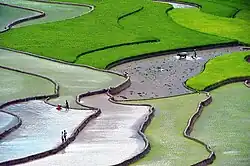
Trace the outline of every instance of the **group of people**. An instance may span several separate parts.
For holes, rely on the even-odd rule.
[[[66,130],[63,130],[61,133],[61,138],[63,144],[65,142],[67,138],[67,134]]]
[[[186,59],[187,55],[188,57],[188,52],[181,52],[176,54],[178,55],[176,56],[179,56],[179,59]],[[193,51],[194,52],[192,56],[191,54],[191,58],[193,59],[196,59],[197,57],[197,53],[195,48]]]

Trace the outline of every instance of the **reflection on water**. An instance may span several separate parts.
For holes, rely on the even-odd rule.
[[[6,107],[4,110],[11,112],[15,114],[21,118],[23,123],[19,128],[10,134],[0,141],[0,151],[5,153],[0,153],[0,162],[5,161],[11,159],[24,157],[30,155],[48,150],[55,147],[61,143],[61,131],[65,129],[68,133],[69,136],[76,127],[88,116],[93,113],[92,111],[86,110],[78,110],[60,111],[56,110],[56,108],[46,104],[42,101],[31,101]]]

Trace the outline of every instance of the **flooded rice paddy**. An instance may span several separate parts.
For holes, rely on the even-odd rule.
[[[124,78],[110,73],[102,72],[87,68],[83,67],[69,65],[55,62],[18,53],[10,51],[0,49],[0,65],[25,71],[29,71],[35,74],[39,74],[50,78],[54,80],[59,83],[60,89],[60,97],[53,99],[49,100],[50,103],[57,104],[64,104],[65,100],[68,100],[71,107],[79,107],[79,105],[75,103],[75,98],[78,94],[83,93],[90,91],[102,89],[111,86],[115,86],[119,84],[124,81]]]
[[[248,88],[242,83],[234,83],[222,87],[212,91],[211,94],[213,98],[213,102],[207,108],[206,106],[202,114],[202,115],[194,126],[194,130],[191,134],[195,137],[201,140],[210,145],[216,154],[216,159],[213,165],[224,166],[233,166],[237,165],[244,166],[248,166],[250,162],[250,133],[249,135],[250,127],[250,88]]]
[[[81,102],[87,105],[93,106],[101,108],[102,112],[99,117],[91,121],[81,133],[77,136],[76,140],[69,145],[64,151],[58,154],[28,163],[23,165],[52,165],[56,166],[67,165],[78,165],[79,162],[83,165],[112,165],[120,163],[124,160],[129,159],[143,150],[145,146],[145,144],[141,137],[137,132],[140,126],[149,112],[149,107],[143,106],[128,106],[113,104],[108,101],[108,96],[104,94],[87,97],[82,99]]]
[[[6,107],[2,110],[10,112],[18,116],[22,119],[22,124],[19,128],[0,140],[0,162],[12,159],[21,158],[30,155],[45,151],[53,148],[61,144],[61,131],[66,130],[69,137],[73,131],[82,121],[94,112],[90,110],[73,110],[65,111],[65,109],[59,111],[54,107],[44,103],[43,101],[31,101],[23,103],[17,104]]]
[[[0,81],[1,92],[0,95],[0,104],[2,104],[6,102],[11,100],[23,98],[31,96],[45,95],[54,94],[54,91],[55,85],[51,82],[42,78],[22,73],[5,69],[1,68],[0,69],[0,78],[4,78]]]
[[[186,127],[188,120],[193,114],[196,110],[198,103],[202,100],[206,98],[204,94],[190,94],[177,97],[166,98],[149,100],[135,101],[132,103],[145,103],[150,104],[156,108],[156,112],[154,117],[151,123],[146,130],[145,133],[149,140],[151,144],[151,150],[149,154],[134,164],[132,165],[146,166],[160,166],[187,165],[191,165],[204,159],[208,157],[209,154],[204,147],[198,143],[188,139],[183,136],[183,132]]]
[[[16,27],[21,27],[29,25],[46,23],[69,19],[83,15],[90,11],[90,7],[80,6],[67,5],[61,4],[57,4],[42,2],[37,2],[25,0],[0,0],[0,2],[2,2],[8,4],[19,6],[29,8],[36,9],[45,12],[46,16],[41,18],[24,22],[15,26]],[[21,14],[26,13],[28,12],[23,10],[18,13],[12,11],[12,15],[16,17],[20,17],[21,16],[17,14]],[[9,16],[5,18],[9,18]]]
[[[18,121],[17,117],[14,116],[10,114],[0,111],[0,133],[1,135],[4,131],[9,129],[16,125],[18,122]]]

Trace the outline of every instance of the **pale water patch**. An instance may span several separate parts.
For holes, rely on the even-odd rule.
[[[23,7],[31,8],[36,9],[42,11],[46,13],[46,16],[41,18],[24,22],[15,26],[16,27],[20,27],[29,25],[46,23],[51,22],[59,21],[63,20],[70,19],[80,16],[87,13],[90,9],[89,7],[82,6],[78,6],[59,4],[47,3],[37,2],[25,0],[0,0],[0,2],[3,2],[8,4],[15,5]]]
[[[75,102],[75,98],[78,94],[87,92],[88,91],[98,90],[106,88],[110,86],[115,86],[121,83],[125,80],[123,77],[110,73],[98,71],[84,67],[74,66],[43,59],[30,56],[23,54],[5,50],[0,49],[0,65],[25,71],[30,72],[48,77],[60,84],[60,97],[48,101],[54,104],[64,104],[67,99],[71,107],[80,107]]]
[[[54,107],[46,104],[42,101],[30,101],[23,103],[17,104],[6,107],[2,110],[8,111],[17,115],[22,119],[22,125],[16,130],[11,133],[0,141],[0,151],[5,153],[0,153],[0,162],[12,159],[20,158],[42,152],[53,148],[61,144],[61,131],[66,130],[69,137],[74,130],[80,123],[94,112],[90,110],[76,110],[70,109],[69,111],[65,111],[65,108],[59,111]]]
[[[148,107],[117,105],[109,102],[107,94],[103,94],[99,95],[96,95],[84,98],[81,101],[88,105],[98,107],[102,109],[100,116],[90,122],[86,127],[78,136],[75,141],[70,144],[64,151],[58,154],[28,163],[23,165],[51,165],[55,166],[70,165],[74,166],[81,165],[95,166],[112,165],[117,164],[121,162],[134,156],[139,153],[144,149],[145,145],[144,141],[138,133],[139,128],[148,113]]]

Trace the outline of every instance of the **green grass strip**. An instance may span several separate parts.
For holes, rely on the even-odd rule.
[[[250,33],[249,29],[250,25],[250,22],[241,19],[220,17],[209,14],[204,13],[199,11],[199,9],[177,9],[170,12],[171,17],[179,24],[180,24],[188,28],[194,29],[194,30],[202,32],[216,35],[238,40],[243,43],[250,44],[250,37],[249,39]]]
[[[192,78],[191,78],[187,81],[187,85],[197,90],[203,90],[210,85],[214,84],[221,81],[225,80],[229,78],[243,76],[250,76],[250,63],[248,63],[245,59],[246,56],[250,54],[250,50],[245,52],[237,52],[230,54],[225,55],[218,57],[215,58],[211,60],[206,64],[205,69],[202,73]]]
[[[185,0],[183,1],[189,2],[196,3],[202,6],[202,11],[207,13],[223,17],[232,17],[238,10],[245,9],[250,9],[250,1],[248,0]]]

